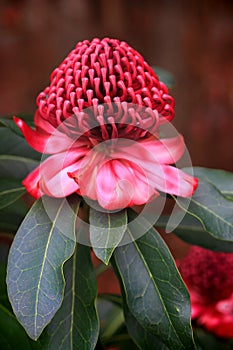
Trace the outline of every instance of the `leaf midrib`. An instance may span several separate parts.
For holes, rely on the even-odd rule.
[[[73,340],[74,316],[75,297],[75,293],[76,283],[75,279],[76,275],[76,257],[77,259],[76,253],[76,249],[73,256],[72,277],[72,294],[71,311],[71,315],[70,332],[70,350],[73,350]]]
[[[36,294],[35,306],[34,329],[34,333],[36,336],[37,332],[37,321],[38,311],[39,295],[40,289],[43,273],[45,266],[47,255],[47,254],[49,247],[56,223],[58,217],[64,204],[64,201],[66,200],[63,200],[56,214],[55,219],[56,220],[53,220],[51,228],[49,234],[45,249],[45,251],[41,267],[41,270],[38,283]]]
[[[217,214],[213,211],[211,210],[207,207],[201,204],[197,201],[192,198],[192,201],[199,207],[203,208],[208,212],[219,219],[221,221],[225,223],[226,223],[226,225],[233,228],[233,224],[230,223]]]
[[[4,155],[0,155],[0,161],[3,160],[11,160],[24,162],[26,163],[31,162],[37,164],[40,162],[36,160],[36,159],[19,156],[15,155],[11,155],[3,154]]]
[[[19,187],[7,190],[2,191],[2,193],[0,190],[0,196],[6,195],[9,194],[16,192],[23,191],[25,191],[25,189],[22,185],[21,187]]]
[[[132,241],[140,256],[142,260],[143,261],[149,276],[152,277],[151,279],[156,290],[159,296],[161,302],[164,308],[165,312],[166,315],[169,322],[171,326],[174,331],[174,332],[181,343],[184,349],[186,349],[185,348],[178,335],[170,318],[166,307],[164,303],[163,299],[156,283],[151,272],[150,271],[149,267],[147,263],[144,258],[143,254],[141,252],[139,247],[134,239],[134,238],[129,229],[128,230],[128,231],[131,237]]]
[[[104,255],[105,260],[105,264],[106,263],[108,264],[112,254],[113,248],[114,247],[109,247],[111,250],[109,256],[108,256],[107,252],[108,254],[107,247],[108,249],[108,245],[110,238],[111,226],[111,222],[110,215],[108,212],[107,215],[108,227],[107,236],[106,243],[104,253],[105,251],[105,257]]]

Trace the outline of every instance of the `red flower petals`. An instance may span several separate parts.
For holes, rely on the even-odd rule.
[[[30,128],[23,120],[15,118],[16,123],[23,133],[29,145],[41,153],[50,154],[23,182],[28,192],[37,198],[44,194],[54,197],[65,197],[74,192],[99,202],[102,207],[108,210],[121,209],[128,206],[144,204],[154,197],[159,195],[158,190],[168,193],[185,197],[191,196],[197,185],[197,180],[191,176],[172,166],[183,154],[185,148],[182,136],[159,140],[159,126],[171,120],[174,115],[174,100],[168,93],[168,89],[158,78],[151,67],[146,63],[141,55],[126,43],[115,39],[106,39],[79,42],[76,47],[52,73],[50,85],[37,97],[38,108],[34,118],[35,130]]]
[[[44,91],[40,93],[37,99],[37,104],[41,115],[44,119],[49,120],[56,127],[71,115],[93,106],[95,114],[97,111],[97,106],[101,104],[107,104],[111,110],[111,103],[119,104],[121,102],[133,103],[139,106],[148,107],[153,110],[156,110],[160,117],[169,121],[173,119],[174,115],[174,100],[168,93],[167,87],[159,81],[157,76],[141,55],[126,43],[115,39],[104,38],[103,40],[95,39],[91,41],[86,40],[78,43],[76,47],[52,73],[50,86],[46,87]],[[86,117],[87,124],[89,121],[87,115]]]
[[[233,254],[228,253],[216,252],[193,246],[191,247],[187,256],[179,262],[179,268],[184,279],[190,291],[192,310],[192,318],[197,320],[197,322],[213,333],[220,337],[233,338]]]

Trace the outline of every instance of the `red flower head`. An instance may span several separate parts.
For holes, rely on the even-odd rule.
[[[158,78],[151,67],[146,63],[141,55],[127,44],[118,40],[106,38],[79,42],[76,47],[52,73],[50,85],[37,97],[38,108],[34,119],[36,130],[31,129],[21,120],[15,117],[15,121],[22,131],[29,144],[40,153],[53,154],[48,158],[23,181],[28,191],[37,198],[44,194],[56,197],[63,197],[75,192],[97,201],[106,209],[121,208],[135,204],[144,204],[153,196],[159,195],[155,189],[187,197],[192,194],[197,185],[196,179],[167,164],[176,163],[185,149],[182,136],[159,140],[158,126],[168,122],[174,117],[174,100],[168,93],[168,89]],[[138,141],[126,145],[124,139]]]
[[[233,338],[233,254],[228,253],[216,252],[193,246],[190,249],[186,257],[179,261],[179,269],[190,291],[192,310],[192,318],[197,320],[198,323],[218,336],[228,338]]]

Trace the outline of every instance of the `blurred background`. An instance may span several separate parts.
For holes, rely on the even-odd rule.
[[[26,114],[34,114],[36,107],[35,101],[38,93],[48,85],[51,72],[75,46],[78,41],[98,37],[102,38],[108,36],[124,40],[140,52],[151,65],[160,67],[168,71],[173,75],[175,82],[172,92],[176,102],[176,115],[173,123],[184,136],[194,165],[223,169],[233,171],[233,0],[86,0],[0,0],[0,116],[7,116]],[[120,290],[113,274],[108,271],[99,277],[99,292],[115,292]],[[174,255],[179,257],[187,251],[187,245],[172,234],[165,237]],[[3,244],[10,244],[1,239]]]
[[[0,12],[0,115],[7,115],[27,113],[33,114],[36,108],[35,101],[38,94],[49,82],[50,73],[59,64],[79,40],[110,36],[126,41],[143,55],[151,65],[159,66],[172,73],[175,79],[175,83],[172,93],[176,101],[176,115],[174,124],[184,135],[194,165],[225,169],[233,172],[233,0],[175,0],[67,0],[1,0]]]

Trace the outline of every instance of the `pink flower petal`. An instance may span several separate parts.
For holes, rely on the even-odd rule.
[[[43,118],[40,113],[39,110],[37,110],[34,116],[34,123],[36,127],[37,130],[41,132],[52,134],[55,132],[56,128],[48,121]]]
[[[118,160],[110,160],[99,166],[99,167],[96,179],[96,190],[98,197],[98,203],[105,208],[111,210],[123,208],[134,205],[138,205],[145,204],[153,195],[157,195],[157,193],[149,184],[145,175],[141,173],[137,166],[129,162]]]
[[[40,184],[41,191],[45,194],[52,197],[62,198],[68,196],[73,193],[78,191],[79,188],[77,184],[68,176],[68,172],[78,171],[77,170],[77,165],[72,165],[68,167],[63,169],[58,173],[56,174],[49,180],[44,177],[41,177]]]
[[[42,153],[51,154],[61,152],[67,150],[73,146],[74,141],[65,134],[62,133],[57,130],[52,135],[38,130],[34,130],[29,127],[22,119],[15,117],[14,116],[14,120],[16,124],[21,130],[25,138],[29,145],[37,151]]]
[[[112,157],[119,158],[127,160],[136,165],[145,174],[148,179],[150,186],[151,186],[160,191],[167,193],[184,197],[188,197],[192,195],[197,187],[198,183],[198,180],[175,167],[163,164],[163,162],[158,162],[158,159],[160,159],[160,155],[154,155],[144,147],[137,143],[135,143],[130,146],[123,149],[123,147],[117,148],[117,153],[116,151],[112,153]],[[182,147],[178,147],[176,152],[172,155],[167,152],[166,147],[157,142],[157,146],[154,146],[153,147],[164,151],[165,160],[173,160],[173,156],[177,157]],[[173,138],[173,143],[175,142]]]
[[[75,149],[68,152],[61,153],[51,156],[47,159],[41,164],[40,172],[41,180],[40,185],[41,189],[45,194],[56,197],[64,197],[71,194],[71,193],[76,192],[79,187],[76,182],[72,180],[68,174],[70,172],[77,172],[81,165],[83,156],[86,154],[86,149]]]
[[[80,193],[82,196],[91,198],[93,200],[97,200],[96,185],[96,179],[99,166],[101,165],[105,157],[106,156],[102,153],[96,152],[92,150],[90,150],[81,161],[79,169],[75,172],[70,173],[69,176],[74,179],[79,186],[80,190]]]
[[[132,201],[132,190],[129,186],[124,180],[120,182],[115,174],[112,165],[112,161],[108,161],[99,168],[96,179],[96,190],[99,204],[104,208],[110,210],[118,209],[120,208],[124,208],[130,205]]]
[[[179,160],[184,152],[185,148],[183,137],[180,135],[174,138],[157,140],[154,139],[139,141],[136,142],[123,139],[118,141],[116,148],[112,151],[112,157],[121,159],[121,158],[129,160],[137,164],[137,160],[144,160],[152,164],[156,163],[163,164],[172,164]]]
[[[24,179],[23,183],[29,193],[35,197],[38,198],[43,194],[55,197],[64,197],[69,195],[77,191],[79,187],[76,182],[72,180],[67,173],[70,172],[74,172],[78,171],[79,167],[81,166],[82,158],[86,153],[86,149],[82,149],[76,150],[77,149],[67,152],[61,153],[51,156],[42,162],[39,167],[38,167]]]
[[[136,205],[140,205],[148,202],[152,195],[154,195],[156,191],[150,186],[148,179],[145,173],[138,166],[133,163],[120,160],[111,160],[112,167],[117,177],[119,182],[125,182],[126,187],[128,183],[128,192],[130,192],[132,197],[132,204]]]
[[[206,306],[202,313],[198,319],[198,323],[202,325],[208,330],[211,332],[215,333],[217,336],[225,338],[230,339],[233,337],[233,317],[231,313],[232,311],[232,303],[228,307],[228,313],[223,312],[223,313],[218,310],[214,304]]]
[[[178,135],[177,137],[171,138],[166,138],[158,140],[144,140],[139,142],[139,144],[146,148],[147,151],[150,152],[158,163],[167,164],[172,164],[176,162],[180,159],[184,152],[185,148],[185,144],[182,135]]]
[[[40,167],[38,167],[34,169],[22,182],[26,189],[28,193],[32,196],[37,199],[41,197],[43,194],[40,189],[39,185],[40,177]]]
[[[188,197],[192,196],[198,184],[198,180],[192,176],[175,167],[167,165],[158,165],[154,167],[153,172],[149,171],[148,173],[148,177],[151,182],[151,185],[158,189],[160,191],[171,194],[183,197]]]

